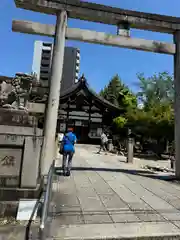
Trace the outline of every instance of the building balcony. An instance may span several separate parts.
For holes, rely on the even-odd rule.
[[[78,66],[76,66],[76,72],[79,72],[80,71],[80,67]]]
[[[79,76],[79,72],[76,72],[75,74],[75,78],[77,78],[78,80]]]
[[[42,58],[41,63],[41,65],[50,65],[51,61],[51,59],[50,58],[46,59],[47,58]]]
[[[45,79],[49,79],[49,73],[45,73],[41,72],[40,75],[40,80],[41,78]]]
[[[42,52],[43,55],[44,53],[47,54],[51,54],[51,48],[47,47],[43,47]]]
[[[80,59],[76,59],[76,65],[80,65]]]
[[[41,66],[40,68],[40,72],[43,73],[49,73],[50,71],[49,67],[50,66],[46,67]]]
[[[42,52],[42,59],[51,59],[51,52],[48,53]]]
[[[76,57],[80,59],[80,52],[77,52]]]

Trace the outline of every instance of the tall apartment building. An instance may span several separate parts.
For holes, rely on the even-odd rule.
[[[48,86],[50,77],[51,64],[52,60],[53,44],[51,43],[47,43],[40,41],[36,41],[34,47],[34,54],[33,59],[32,72],[36,73],[37,75],[38,80],[44,85],[42,86]],[[76,48],[70,47],[65,47],[64,60],[62,79],[61,87],[61,91],[65,90],[72,86],[73,84],[77,82],[79,77],[80,61],[80,50]]]

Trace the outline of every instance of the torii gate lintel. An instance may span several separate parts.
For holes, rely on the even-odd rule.
[[[122,9],[94,3],[77,0],[18,0],[14,0],[17,7],[48,14],[52,14],[56,15],[58,11],[66,10],[68,13],[68,17],[71,18],[83,20],[111,25],[116,25],[117,27],[119,23],[128,22],[131,28],[133,28],[152,31],[173,34],[176,30],[180,30],[180,18],[162,15],[135,11]]]

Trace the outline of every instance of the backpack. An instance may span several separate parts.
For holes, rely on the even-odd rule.
[[[64,142],[63,139],[60,145],[60,146],[59,152],[62,156],[64,152]],[[64,136],[70,141],[73,146],[74,144],[75,143],[71,141],[67,135]]]

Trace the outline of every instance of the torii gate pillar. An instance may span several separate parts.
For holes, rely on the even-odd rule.
[[[175,114],[175,167],[176,165],[175,170],[176,178],[179,179],[180,179],[180,31],[176,31],[174,35],[174,41],[176,45],[176,52],[174,56],[174,80],[175,98],[174,108]]]
[[[56,28],[54,42],[52,62],[51,68],[50,87],[49,95],[48,100],[48,104],[46,114],[46,118],[44,132],[44,138],[41,157],[41,174],[43,175],[47,175],[51,164],[52,164],[53,159],[55,156],[55,142],[56,128],[58,113],[59,101],[60,95],[61,83],[63,67],[64,56],[65,42],[65,37],[67,25],[67,14],[66,10],[61,12],[57,14]]]

